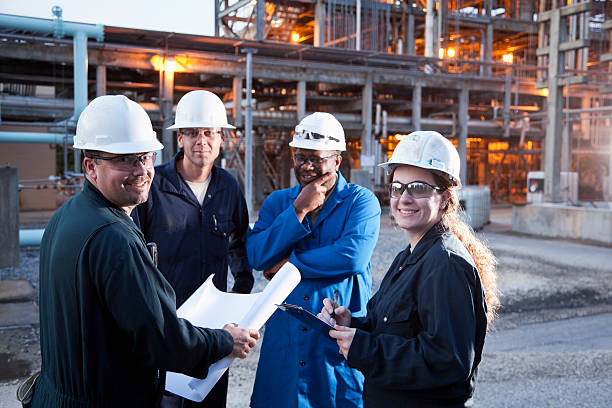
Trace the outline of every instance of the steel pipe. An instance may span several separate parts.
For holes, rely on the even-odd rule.
[[[73,144],[74,135],[67,135],[55,133],[20,132],[0,132],[0,142],[13,143],[32,143],[55,144],[64,144],[64,138],[67,137],[68,144]]]
[[[4,14],[0,14],[0,26],[8,27],[30,31],[49,33],[55,33],[58,24],[53,20]],[[104,41],[104,26],[100,24],[88,24],[62,21],[62,33],[72,36],[79,32],[83,32],[87,37],[94,38],[98,41]]]
[[[19,245],[22,246],[40,246],[40,245],[44,231],[44,229],[29,229],[25,230],[19,230]]]

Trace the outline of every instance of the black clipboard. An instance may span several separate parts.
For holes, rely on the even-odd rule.
[[[291,316],[299,320],[304,323],[309,327],[333,341],[336,341],[329,336],[329,330],[334,328],[326,322],[320,319],[315,315],[301,307],[290,304],[284,303],[279,305],[276,305],[280,310],[287,313]]]

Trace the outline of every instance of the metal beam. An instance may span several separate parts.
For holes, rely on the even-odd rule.
[[[537,22],[544,22],[553,19],[557,11],[559,11],[561,17],[566,17],[572,15],[581,13],[588,12],[592,9],[592,3],[580,3],[558,8],[540,13],[537,17]]]
[[[218,12],[218,17],[219,19],[226,16],[240,8],[251,3],[252,0],[242,0],[230,6],[225,9]]]
[[[590,39],[577,39],[579,40],[568,41],[560,43],[558,49],[562,52],[576,50],[587,47],[591,45]],[[549,54],[549,47],[540,48],[536,49],[536,56],[544,56]]]

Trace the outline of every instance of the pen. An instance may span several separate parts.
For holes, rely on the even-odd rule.
[[[335,309],[339,306],[338,303],[339,292],[337,289],[335,290],[334,291],[333,308],[332,312],[330,316],[330,320],[332,323],[332,325],[335,325]]]

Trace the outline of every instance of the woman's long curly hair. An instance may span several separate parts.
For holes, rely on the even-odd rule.
[[[472,228],[460,218],[460,205],[457,193],[458,188],[456,183],[450,180],[447,176],[432,170],[437,186],[450,192],[450,196],[449,200],[444,210],[441,221],[442,226],[454,233],[466,248],[472,257],[476,266],[485,292],[488,314],[487,319],[490,324],[495,320],[500,305],[496,280],[497,278],[496,270],[497,260],[493,254],[489,249],[475,234]]]

